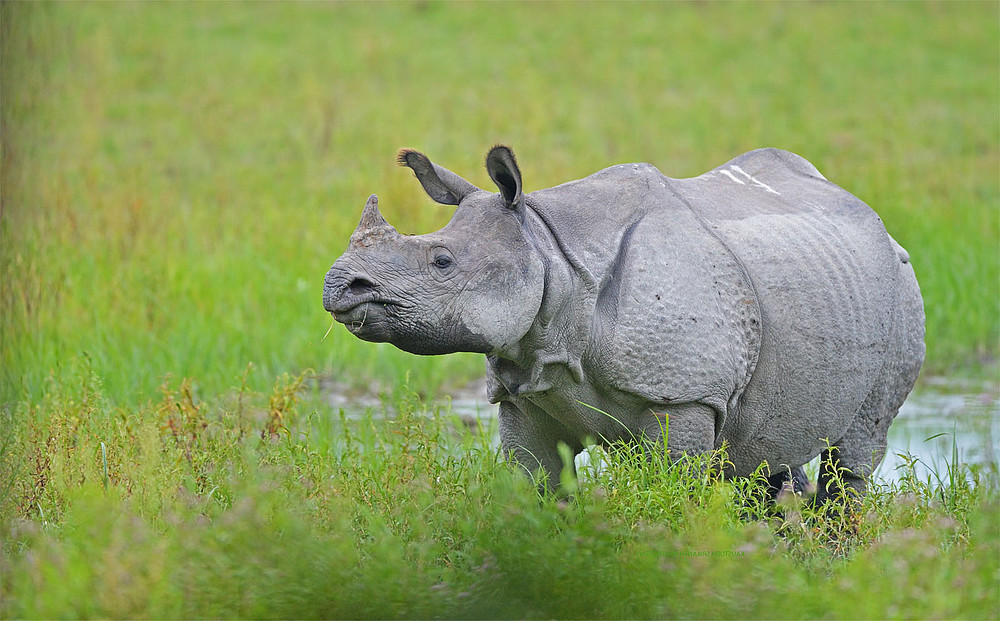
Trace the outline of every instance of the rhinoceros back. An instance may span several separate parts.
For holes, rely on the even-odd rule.
[[[862,201],[825,179],[808,161],[785,151],[765,149],[747,153],[697,178],[672,181],[673,187],[707,228],[723,242],[749,274],[762,317],[762,334],[757,366],[722,434],[732,446],[730,457],[741,475],[764,459],[794,466],[805,462],[843,435],[874,386],[881,380],[897,314],[902,259],[878,216]]]

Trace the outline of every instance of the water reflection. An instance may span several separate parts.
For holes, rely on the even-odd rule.
[[[986,387],[971,393],[956,394],[925,389],[912,394],[903,405],[889,432],[889,450],[877,474],[885,480],[896,480],[901,475],[899,468],[914,457],[918,460],[914,466],[915,473],[922,481],[931,475],[932,469],[943,477],[948,463],[953,462],[953,451],[957,452],[958,462],[973,464],[997,464],[1000,453],[1000,400],[995,387]]]

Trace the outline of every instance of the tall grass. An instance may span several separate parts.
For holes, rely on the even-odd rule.
[[[500,140],[515,146],[529,191],[583,176],[612,163],[649,160],[670,176],[694,176],[750,148],[769,145],[795,150],[879,211],[893,235],[909,249],[924,293],[928,316],[928,371],[938,373],[996,357],[998,300],[998,9],[995,3],[772,4],[492,4],[400,3],[127,4],[7,2],[2,6],[2,169],[0,227],[3,337],[0,403],[40,399],[48,376],[85,351],[114,399],[137,402],[152,395],[166,373],[195,378],[209,395],[228,388],[250,361],[261,371],[249,380],[260,390],[279,372],[309,368],[362,384],[376,378],[393,387],[408,373],[429,390],[482,373],[476,357],[451,356],[429,361],[358,341],[338,327],[321,343],[330,321],[319,303],[322,275],[346,244],[366,195],[378,191],[388,219],[408,233],[433,230],[447,221],[450,209],[431,203],[392,158],[398,146],[416,146],[481,186],[490,187],[481,164],[486,148]]]
[[[537,497],[531,483],[501,459],[488,428],[477,428],[410,395],[398,404],[399,416],[332,419],[312,409],[296,378],[285,378],[265,394],[242,389],[211,403],[193,398],[184,381],[165,384],[160,399],[126,411],[109,402],[92,370],[83,363],[71,371],[69,384],[52,383],[45,401],[28,411],[4,414],[3,464],[18,474],[0,493],[0,561],[0,613],[6,618],[114,617],[119,618],[627,618],[698,617],[725,618],[994,618],[998,607],[997,576],[1000,566],[996,472],[951,463],[939,477],[949,485],[903,476],[898,484],[878,486],[849,513],[813,510],[794,495],[768,505],[761,478],[725,482],[706,466],[725,455],[672,464],[623,448],[605,453],[602,467],[581,478],[572,502]]]

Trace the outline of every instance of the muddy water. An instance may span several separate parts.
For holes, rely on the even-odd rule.
[[[957,451],[959,462],[972,464],[997,465],[1000,458],[1000,385],[990,382],[966,382],[933,378],[922,382],[921,387],[910,395],[890,429],[887,455],[878,470],[878,476],[887,481],[899,480],[908,463],[912,463],[915,475],[923,481],[935,471],[944,479],[947,464],[953,462],[953,451]],[[450,404],[451,412],[470,422],[478,418],[490,419],[497,416],[498,406],[486,402],[484,382],[480,381],[451,392]],[[347,395],[335,388],[328,392],[328,402],[336,410],[343,409],[349,417],[359,416],[370,410],[376,413],[383,411],[383,404],[376,395],[376,389],[364,394]]]

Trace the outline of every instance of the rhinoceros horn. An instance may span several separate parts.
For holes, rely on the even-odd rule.
[[[367,246],[377,239],[387,239],[400,236],[397,231],[385,221],[378,209],[378,197],[373,193],[368,199],[365,206],[358,226],[350,239],[350,245],[354,246],[358,245]]]

